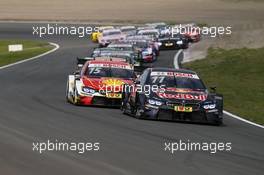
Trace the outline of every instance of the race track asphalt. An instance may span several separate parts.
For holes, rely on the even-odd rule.
[[[0,70],[0,175],[56,175],[60,174],[67,175],[145,175],[176,174],[187,175],[191,174],[200,175],[259,175],[264,173],[264,130],[224,115],[224,125],[219,127],[215,126],[172,122],[167,122],[140,120],[120,114],[120,110],[108,108],[82,107],[73,106],[65,101],[66,76],[74,71],[75,65],[75,57],[89,55],[95,44],[91,43],[88,38],[79,39],[75,37],[59,36],[52,36],[42,39],[57,43],[62,47],[55,52],[38,59]],[[49,140],[47,139],[71,142],[100,142],[100,151],[81,154],[74,152],[45,152],[41,154],[32,151],[32,142]],[[195,142],[232,142],[232,150],[228,152],[219,152],[213,155],[208,152],[195,151],[170,153],[164,150],[164,142],[178,142],[179,140]],[[11,38],[41,39],[32,35],[32,24],[0,23],[0,39]],[[173,58],[175,51],[162,52],[156,65],[173,67]]]

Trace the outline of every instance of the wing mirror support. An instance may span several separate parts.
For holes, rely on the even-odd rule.
[[[211,92],[216,93],[216,86],[211,86],[210,88]]]
[[[137,78],[134,82],[136,85],[140,84],[140,82]]]

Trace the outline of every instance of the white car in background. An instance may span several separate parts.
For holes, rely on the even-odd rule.
[[[137,34],[140,35],[153,36],[151,37],[158,38],[160,34],[158,29],[147,29],[143,30],[139,30]]]
[[[168,26],[166,25],[169,25],[164,22],[158,22],[154,23],[147,23],[144,25],[149,26],[154,28],[158,28]]]
[[[121,32],[126,35],[128,36],[131,35],[135,35],[137,31],[137,28],[134,26],[124,26],[120,27]]]
[[[122,33],[120,29],[107,29],[109,30],[105,30],[101,33],[103,34],[98,38],[99,46],[100,47],[105,47],[111,43],[114,42],[118,42],[123,41],[126,37],[126,35]]]

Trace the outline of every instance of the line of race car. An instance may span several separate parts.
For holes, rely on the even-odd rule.
[[[94,49],[90,57],[77,58],[77,68],[74,74],[68,76],[66,95],[67,101],[76,105],[101,106],[120,107],[123,113],[143,119],[182,121],[201,122],[211,123],[218,125],[222,124],[223,116],[223,95],[215,93],[215,88],[212,88],[212,93],[207,89],[203,82],[195,72],[189,70],[153,67],[152,63],[157,60],[161,50],[168,49],[187,49],[190,42],[198,42],[201,37],[195,30],[190,33],[179,33],[171,35],[170,30],[167,29],[172,27],[164,23],[154,23],[139,27],[131,26],[123,26],[119,27],[107,26],[100,27],[96,32],[92,33],[91,40],[98,43],[98,48]]]

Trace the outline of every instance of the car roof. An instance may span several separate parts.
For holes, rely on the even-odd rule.
[[[103,29],[110,28],[108,29],[112,28],[113,30],[114,26],[101,26],[97,28],[102,29]]]
[[[144,25],[151,26],[156,25],[154,26],[159,25],[168,25],[164,22],[155,22],[151,23],[147,23]]]
[[[185,73],[194,74],[198,74],[196,72],[189,70],[185,69],[181,69],[167,68],[161,67],[157,67],[155,68],[149,68],[153,73],[153,71],[168,72],[174,72]]]
[[[117,62],[121,61],[119,62],[124,62],[124,58],[113,57],[103,56],[98,56],[100,57],[95,57],[94,60],[97,61],[109,61],[113,62],[113,61]]]
[[[132,47],[133,45],[129,43],[112,43],[108,45],[108,48],[117,47]]]
[[[138,33],[142,33],[147,32],[145,33],[150,32],[155,32],[159,33],[158,29],[146,29],[142,30],[139,30]]]
[[[145,41],[153,40],[153,37],[152,37],[148,35],[133,35],[135,36],[130,36],[125,39],[129,41],[130,40],[147,40]]]
[[[107,29],[102,31],[104,32],[102,33],[111,32],[121,32],[121,30],[119,29]]]
[[[113,51],[107,52],[109,51],[103,51],[105,52],[100,52],[100,55],[107,56],[117,55],[122,56],[131,56],[131,52],[125,52],[127,51],[122,52],[118,51]]]
[[[131,43],[132,42],[148,42],[148,40],[140,38],[130,38],[126,39],[126,41]]]
[[[98,53],[101,54],[108,54],[106,53],[111,54],[117,54],[115,53],[122,54],[130,54],[134,52],[130,50],[123,50],[119,48],[120,49],[116,48],[118,49],[108,50],[102,50],[98,52],[95,53],[98,54]]]
[[[105,59],[109,59],[107,60],[93,60],[89,61],[89,64],[116,64],[129,66],[130,64],[126,62],[119,60],[121,61],[111,60],[113,61],[109,60],[110,59],[106,57]]]
[[[120,29],[131,29],[129,28],[133,29],[137,29],[136,28],[135,26],[121,26]]]
[[[104,47],[102,48],[96,48],[92,51],[95,52],[99,52],[112,51],[118,51],[118,48],[110,47]]]

